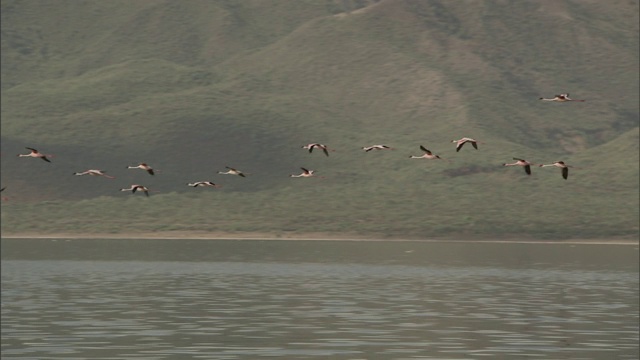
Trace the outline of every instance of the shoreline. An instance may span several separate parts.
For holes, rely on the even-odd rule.
[[[162,232],[160,233],[136,233],[114,234],[70,233],[55,233],[51,234],[25,233],[1,234],[0,238],[5,239],[94,239],[115,240],[119,239],[152,240],[240,240],[289,241],[365,241],[372,242],[389,241],[406,242],[449,242],[474,243],[544,244],[566,244],[575,245],[580,244],[609,245],[640,245],[640,239],[621,238],[599,239],[560,239],[556,240],[538,239],[511,239],[507,238],[497,239],[466,239],[444,238],[427,238],[423,239],[413,238],[373,238],[369,236],[350,234],[343,236],[338,236],[334,234],[318,233],[278,235],[270,233],[223,233],[175,232]]]

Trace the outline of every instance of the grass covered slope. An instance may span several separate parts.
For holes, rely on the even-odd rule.
[[[354,232],[393,236],[526,236],[555,238],[625,236],[638,234],[638,2],[459,2],[407,0],[297,2],[277,1],[143,2],[86,2],[56,1],[40,8],[29,2],[2,1],[2,184],[9,199],[2,204],[3,232],[35,231],[167,231]],[[575,166],[566,182],[557,168],[534,168],[530,177],[519,168],[501,166],[514,156],[545,164],[559,159]],[[55,155],[52,163],[16,157],[27,145]],[[543,103],[536,99],[564,91],[586,103]],[[137,182],[154,189],[149,199],[117,191]],[[117,179],[75,177],[70,174],[90,168],[103,168]],[[477,151],[467,145],[458,154],[450,140],[471,136],[483,142]],[[336,150],[328,156],[299,149],[309,142],[323,142]],[[421,143],[447,160],[409,159],[409,155],[419,155]],[[324,179],[291,179],[301,166],[316,170]],[[125,167],[145,161],[160,170],[155,177]],[[228,164],[250,173],[247,179],[216,174]],[[223,185],[220,189],[191,189],[185,183],[207,179]],[[393,151],[363,153],[360,147],[379,143],[395,147]]]

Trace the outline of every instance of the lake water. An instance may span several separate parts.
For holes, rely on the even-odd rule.
[[[189,240],[128,240],[2,239],[1,359],[463,359],[639,359],[639,266],[637,245],[596,245],[428,242]]]

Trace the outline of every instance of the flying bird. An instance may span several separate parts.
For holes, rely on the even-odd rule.
[[[74,175],[81,176],[85,175],[96,176],[102,176],[111,179],[115,179],[115,177],[108,175],[102,170],[97,170],[91,169],[83,172],[75,172]]]
[[[563,93],[565,94],[560,94],[556,95],[555,94],[553,98],[548,98],[540,97],[539,100],[545,101],[562,102],[575,101],[579,102],[583,102],[586,100],[580,100],[572,99],[570,98],[568,93]]]
[[[423,155],[419,156],[410,155],[410,158],[419,159],[419,158],[430,159],[442,159],[439,155],[435,155],[429,150],[424,147],[425,146],[420,145],[420,149],[425,153]]]
[[[504,163],[503,166],[523,166],[525,171],[527,175],[531,175],[531,170],[530,166],[533,165],[537,165],[533,163],[531,163],[523,159],[515,158],[512,159],[517,161],[516,162],[508,164],[509,163]]]
[[[372,150],[395,150],[389,146],[377,144],[379,145],[375,145],[364,147],[361,148],[366,152],[368,152]]]
[[[123,188],[119,190],[122,191],[130,191],[133,193],[134,193],[139,190],[144,192],[147,197],[149,196],[149,190],[147,187],[140,185],[135,184],[128,188]]]
[[[541,164],[538,166],[543,167],[553,166],[556,167],[561,168],[562,177],[566,180],[568,177],[568,173],[569,167],[573,167],[568,165],[567,165],[562,161],[555,161],[554,163],[550,164]]]
[[[305,168],[301,167],[301,168],[303,172],[299,174],[291,174],[290,177],[296,177],[294,178],[302,177],[309,178],[307,177],[312,177],[316,176],[314,170],[309,170]]]
[[[152,167],[145,163],[141,163],[136,166],[127,166],[127,169],[134,169],[138,168],[147,171],[150,175],[154,175],[154,171]]]
[[[316,148],[322,149],[322,150],[326,156],[329,156],[329,150],[327,146],[323,144],[317,143],[312,143],[302,146],[303,149],[308,149],[309,153],[311,153],[315,147]]]
[[[27,147],[25,148],[31,151],[29,154],[18,154],[18,157],[29,157],[40,158],[45,161],[48,162],[52,162],[46,157],[52,155],[46,155],[41,153],[37,150],[33,148]]]
[[[481,143],[476,140],[471,138],[464,137],[458,140],[453,140],[450,142],[455,143],[456,143],[456,152],[459,152],[464,145],[464,144],[469,143],[477,150],[478,148],[477,143]]]
[[[227,166],[224,167],[228,169],[229,170],[225,172],[219,171],[218,170],[218,174],[222,174],[235,175],[243,177],[247,177],[244,175],[246,174],[241,171],[231,167]]]
[[[199,182],[189,183],[186,185],[193,187],[213,187],[217,188],[222,186],[209,181],[197,181]]]

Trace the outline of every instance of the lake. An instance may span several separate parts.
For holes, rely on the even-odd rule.
[[[639,268],[638,245],[376,241],[73,239],[2,239],[1,244],[1,351],[2,359],[435,359],[639,359]]]

